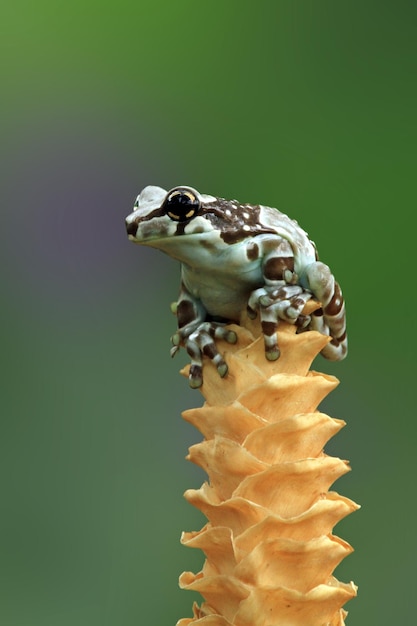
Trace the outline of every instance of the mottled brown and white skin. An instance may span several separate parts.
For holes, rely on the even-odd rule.
[[[320,352],[328,359],[341,361],[347,354],[347,343],[344,301],[340,287],[328,266],[319,261],[315,245],[297,222],[278,210],[267,206],[246,204],[200,193],[191,187],[181,186],[168,191],[156,186],[146,186],[137,198],[132,212],[125,220],[129,239],[136,243],[157,248],[181,262],[181,289],[175,312],[178,320],[178,330],[172,339],[174,355],[179,346],[184,346],[191,357],[190,385],[198,388],[202,383],[202,356],[208,356],[215,364],[221,377],[227,374],[227,366],[216,348],[215,339],[222,338],[232,343],[237,340],[235,334],[226,328],[227,323],[239,321],[244,310],[253,318],[259,313],[265,341],[265,354],[267,359],[276,360],[280,354],[276,335],[279,319],[295,324],[300,332],[313,329],[330,336],[331,340]],[[322,306],[310,316],[302,315],[303,308],[310,298],[316,298]]]

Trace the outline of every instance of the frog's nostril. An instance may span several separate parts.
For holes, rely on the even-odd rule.
[[[126,222],[126,226],[127,234],[129,235],[136,236],[138,227],[136,223],[134,222]]]

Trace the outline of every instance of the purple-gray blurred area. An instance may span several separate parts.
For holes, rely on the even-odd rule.
[[[126,278],[125,259],[133,251],[126,244],[124,217],[132,207],[136,193],[153,177],[148,160],[149,156],[138,151],[135,159],[134,150],[115,129],[120,129],[120,121],[115,114],[98,120],[93,111],[63,111],[43,111],[26,119],[25,129],[20,129],[10,144],[8,176],[4,186],[6,227],[10,227],[10,236],[5,239],[7,257],[14,259],[13,270],[19,278],[14,285],[18,291],[23,287],[33,296],[46,300],[48,306],[76,309],[84,302],[94,302],[107,294],[110,287],[118,291]],[[138,261],[137,266],[138,290],[152,288],[150,277]],[[148,139],[144,130],[139,135],[140,145],[145,146]],[[153,254],[152,264],[158,265],[160,257]],[[143,250],[138,254],[147,257],[147,251]]]

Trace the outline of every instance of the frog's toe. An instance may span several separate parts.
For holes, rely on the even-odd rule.
[[[186,349],[191,359],[191,363],[189,373],[189,381],[190,387],[195,388],[199,388],[202,384],[203,380],[202,373],[202,353],[197,341],[191,338],[186,339],[184,343]]]
[[[202,385],[203,381],[202,370],[202,366],[194,363],[195,364],[191,364],[189,374],[189,383],[190,387],[194,389],[198,389]]]
[[[178,345],[174,345],[170,350],[170,355],[172,358],[179,352],[180,348],[180,346]]]
[[[228,367],[226,363],[224,362],[217,365],[217,370],[219,374],[222,378],[226,376],[228,372]]]
[[[268,294],[264,287],[262,287],[253,291],[250,295],[247,304],[247,314],[250,319],[254,319],[257,317],[257,313],[261,305],[261,298]]]
[[[265,350],[265,356],[267,360],[272,361],[277,361],[280,356],[280,351],[278,347],[277,345],[275,349],[267,350]]]
[[[222,339],[231,344],[235,344],[237,341],[237,334],[233,331],[229,329],[225,326],[216,326],[214,332],[214,337],[217,339]]]
[[[208,351],[206,346],[203,352],[204,355],[208,357],[216,368],[219,375],[222,378],[226,376],[228,372],[228,367],[226,363],[221,355],[217,350],[213,344],[214,348],[213,348]]]
[[[173,350],[175,348],[178,348],[181,344],[181,336],[179,332],[177,332],[172,335],[171,338],[171,342],[173,346]]]
[[[299,296],[290,299],[289,304],[286,309],[285,313],[286,313],[287,317],[296,321],[300,318],[303,309],[307,300],[312,296],[309,294],[305,294],[306,298]]]
[[[213,339],[208,332],[202,331],[199,335],[199,339],[200,347],[204,356],[208,357],[216,368],[220,376],[222,377],[226,376],[228,369],[227,365],[219,352]],[[214,337],[221,338],[226,340],[231,339],[230,343],[235,343],[237,339],[236,333],[232,331],[228,331],[223,327],[214,327]]]
[[[283,273],[283,277],[286,283],[290,285],[295,285],[298,283],[299,279],[298,274],[293,271],[292,271],[287,268],[288,269],[285,269]]]
[[[274,361],[278,359],[280,355],[280,351],[278,345],[277,336],[276,332],[278,328],[278,321],[270,318],[268,319],[264,318],[261,323],[264,339],[265,351],[265,355],[268,360]]]
[[[295,294],[291,296],[285,296],[276,302],[275,307],[278,318],[288,322],[289,323],[298,325],[301,317],[304,321],[305,316],[301,315],[306,303],[312,296],[309,292],[304,291],[301,293]]]
[[[297,319],[295,323],[300,332],[304,330],[307,330],[311,323],[311,316],[309,315],[300,314]]]

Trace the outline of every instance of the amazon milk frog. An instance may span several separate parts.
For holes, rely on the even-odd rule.
[[[177,187],[168,191],[156,186],[146,186],[137,198],[132,212],[125,220],[130,241],[160,249],[181,263],[181,290],[175,309],[179,328],[172,338],[172,355],[181,345],[185,347],[191,358],[190,385],[196,388],[202,384],[203,355],[212,360],[221,376],[226,376],[227,366],[216,347],[215,338],[222,338],[231,343],[236,342],[236,335],[225,324],[239,321],[242,310],[246,309],[252,319],[259,313],[265,344],[265,357],[272,361],[280,356],[276,332],[279,319],[295,324],[299,332],[312,329],[332,337],[321,353],[330,360],[342,360],[347,352],[347,344],[344,300],[339,286],[327,265],[319,261],[315,245],[298,223],[276,209],[260,205],[243,204],[204,194],[188,186]],[[317,299],[323,305],[310,316],[303,315],[304,304],[311,298]]]

